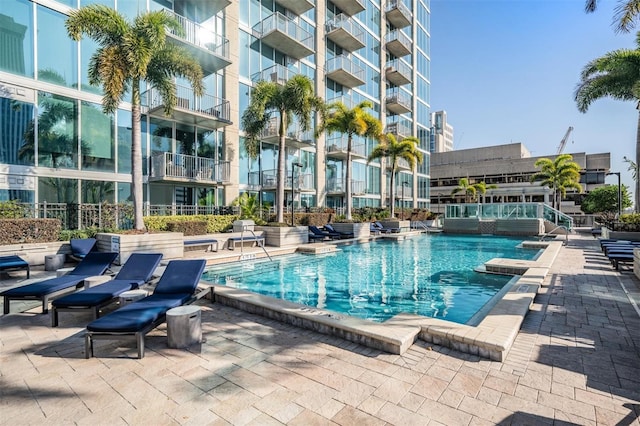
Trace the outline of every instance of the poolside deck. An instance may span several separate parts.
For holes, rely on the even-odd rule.
[[[135,354],[133,347],[104,344],[97,349],[101,357],[84,360],[83,331],[86,317],[66,316],[58,328],[50,329],[48,316],[28,312],[0,316],[1,424],[67,423],[192,424],[382,424],[590,424],[640,424],[640,287],[633,273],[612,270],[591,236],[571,236],[568,246],[561,246],[548,271],[510,351],[501,363],[418,340],[403,355],[391,354],[202,300],[204,343],[187,351],[166,348],[166,329],[162,327],[149,334],[146,357],[141,360],[126,358]],[[4,279],[0,286],[15,285],[15,281]],[[21,281],[24,274],[11,274]],[[44,272],[34,271],[34,279]]]

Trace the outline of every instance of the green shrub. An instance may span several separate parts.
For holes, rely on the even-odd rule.
[[[167,230],[171,232],[182,232],[184,236],[202,235],[207,233],[207,221],[172,221],[167,223]]]
[[[150,216],[144,217],[144,222],[146,227],[149,232],[155,232],[168,231],[168,223],[202,221],[206,222],[206,233],[219,233],[224,232],[232,228],[233,222],[239,218],[235,215],[176,215],[174,216]]]
[[[0,218],[6,219],[10,219],[25,218],[29,217],[29,210],[25,206],[20,204],[15,200],[10,200],[6,201],[0,201]]]
[[[61,221],[57,219],[32,219],[25,218],[21,219],[0,219],[0,245],[24,243],[36,243],[57,241],[61,230]]]

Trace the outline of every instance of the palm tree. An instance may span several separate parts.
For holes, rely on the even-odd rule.
[[[395,190],[394,186],[395,176],[397,169],[398,159],[405,159],[409,164],[411,170],[414,170],[416,165],[423,161],[422,153],[416,148],[419,143],[419,139],[414,137],[407,137],[398,142],[394,135],[390,133],[384,136],[379,144],[372,151],[368,157],[367,164],[374,160],[385,158],[389,159],[391,164],[390,187],[390,203],[391,217],[394,218],[394,208]]]
[[[456,187],[451,191],[451,195],[454,195],[460,192],[465,192],[465,202],[469,202],[467,197],[469,197],[471,201],[476,200],[477,196],[486,194],[487,189],[497,188],[495,184],[488,185],[483,181],[471,184],[468,178],[461,178],[457,187]]]
[[[283,222],[285,170],[285,137],[294,117],[298,118],[302,132],[310,130],[312,114],[314,110],[322,110],[324,103],[314,92],[313,83],[309,78],[303,75],[295,75],[283,85],[268,81],[259,81],[251,92],[250,102],[241,119],[246,138],[245,145],[248,155],[255,159],[259,153],[259,142],[261,134],[267,127],[273,115],[278,114],[279,121],[278,128],[279,144],[277,166],[276,209],[276,222]]]
[[[605,97],[610,97],[617,100],[628,101],[635,101],[637,110],[640,106],[640,31],[636,37],[636,50],[621,49],[610,52],[589,62],[584,68],[581,74],[581,80],[575,91],[575,99],[579,111],[585,113],[593,101]],[[640,113],[639,113],[636,136],[636,157],[635,164],[640,164]],[[635,180],[635,206],[636,212],[640,212],[640,180]]]
[[[615,28],[617,32],[629,32],[635,25],[634,20],[640,13],[640,0],[630,0],[624,1],[620,0],[615,9],[613,20],[615,24]],[[585,7],[585,11],[588,13],[594,12],[597,8],[598,0],[586,0]]]
[[[166,42],[166,31],[169,29],[179,34],[183,32],[182,27],[174,18],[159,10],[139,15],[131,22],[115,10],[103,5],[90,5],[71,12],[65,23],[68,34],[73,40],[78,41],[85,35],[96,42],[100,46],[91,58],[88,73],[90,84],[95,86],[102,85],[103,91],[102,105],[104,113],[114,113],[130,89],[131,93],[132,117],[132,144],[131,149],[132,191],[135,229],[144,229],[143,212],[141,131],[141,83],[145,82],[157,89],[163,100],[166,116],[171,113],[177,102],[175,77],[183,77],[190,81],[196,96],[202,96],[204,89],[202,81],[203,73],[199,65],[186,51]]]
[[[318,133],[324,131],[330,134],[335,132],[342,133],[347,135],[347,156],[345,164],[346,198],[346,219],[351,220],[352,216],[351,212],[352,208],[351,165],[352,142],[354,135],[368,137],[372,137],[377,139],[381,136],[382,128],[381,122],[365,110],[372,108],[373,104],[369,101],[363,101],[351,109],[347,108],[342,102],[333,103],[327,106],[327,112],[326,117],[318,128]]]
[[[535,167],[539,167],[540,171],[536,172],[531,178],[531,182],[540,181],[542,186],[547,186],[553,190],[553,207],[560,210],[560,202],[561,198],[566,196],[566,190],[572,188],[582,192],[582,187],[579,182],[580,176],[580,166],[572,160],[571,154],[562,154],[557,156],[554,160],[547,158],[540,158],[534,163]],[[560,193],[562,197],[558,199]]]

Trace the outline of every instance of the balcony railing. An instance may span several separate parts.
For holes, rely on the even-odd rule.
[[[557,225],[565,226],[570,230],[573,226],[573,219],[569,216],[543,203],[511,203],[497,204],[493,203],[483,204],[473,204],[451,204],[446,205],[445,218],[450,219],[474,217],[482,219],[545,219]]]
[[[410,38],[400,30],[397,29],[390,32],[385,35],[385,44],[387,51],[394,55],[398,57],[402,57],[411,54],[412,43]]]
[[[230,117],[230,104],[227,100],[206,94],[200,97],[195,96],[193,89],[183,86],[177,86],[176,90],[177,98],[177,102],[172,117],[179,121],[214,129],[231,124]],[[164,111],[165,107],[164,100],[157,89],[153,88],[143,93],[141,97],[142,101],[142,106],[147,109],[145,112],[153,116],[165,117]]]
[[[300,173],[293,176],[294,189],[300,191],[311,191],[315,189],[314,180],[314,175],[310,173]],[[261,184],[263,189],[275,189],[277,186],[277,169],[271,169],[262,171],[262,182]],[[284,184],[285,188],[291,190],[292,184],[291,170],[286,169],[285,172],[285,180]]]
[[[332,136],[326,139],[326,155],[334,158],[347,159],[348,143],[348,137],[343,135],[338,136]],[[364,143],[356,143],[352,141],[351,153],[352,157],[366,158],[366,147]]]
[[[345,193],[346,191],[343,178],[328,178],[326,184],[326,191],[330,193]],[[365,194],[366,185],[365,181],[355,180],[351,179],[351,195],[360,195]]]
[[[404,61],[400,59],[397,59],[387,62],[386,66],[385,75],[387,81],[398,86],[409,84],[412,80],[412,71],[411,66]]]
[[[411,24],[412,16],[411,10],[406,6],[402,0],[388,0],[385,6],[385,11],[387,20],[396,28],[403,28],[408,26]]]
[[[394,123],[389,123],[387,126],[386,133],[390,133],[394,135],[398,141],[402,140],[404,138],[411,136],[411,127],[403,123],[396,122]]]
[[[395,188],[395,197],[399,199],[412,199],[413,197],[413,189],[411,186],[407,186],[397,185]]]
[[[365,5],[364,0],[332,0],[332,3],[336,6],[348,16],[352,16],[364,10],[365,10]]]
[[[287,128],[285,138],[286,143],[292,146],[300,148],[301,147],[306,147],[315,146],[315,139],[312,130],[302,131],[299,125],[294,123]],[[261,136],[262,141],[275,144],[279,142],[279,118],[276,117],[271,118]]]
[[[339,55],[328,60],[326,63],[325,69],[327,77],[344,86],[350,88],[356,87],[364,84],[365,70],[361,67],[352,61],[350,57],[343,55]]]
[[[151,158],[151,172],[149,178],[150,181],[181,181],[211,183],[220,183],[229,182],[230,176],[230,165],[229,161],[221,161],[189,155],[164,152],[155,154]]]
[[[290,79],[298,73],[283,66],[279,64],[275,64],[251,76],[253,82],[263,81],[267,81],[271,82],[276,83],[283,86]]]
[[[254,37],[261,39],[266,44],[287,55],[297,59],[301,59],[314,53],[314,36],[294,21],[288,18],[279,12],[276,12],[254,26],[252,30]]]
[[[184,33],[183,35],[179,35],[174,31],[169,30],[169,39],[172,39],[188,49],[198,60],[204,70],[209,73],[215,72],[231,64],[229,56],[229,40],[221,35],[217,34],[194,22],[165,8],[164,12],[176,19],[182,28]]]
[[[365,46],[366,37],[365,32],[362,27],[349,17],[343,14],[339,14],[334,18],[326,23],[325,29],[326,27],[327,38],[334,42],[345,50],[352,52],[357,50]]]
[[[411,96],[407,93],[398,89],[393,91],[388,91],[385,99],[385,103],[388,111],[398,114],[409,112],[412,110],[411,103]]]

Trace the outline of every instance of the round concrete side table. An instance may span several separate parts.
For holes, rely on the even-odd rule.
[[[200,307],[192,305],[187,305],[170,309],[166,314],[168,345],[171,348],[184,348],[197,343],[201,343],[202,339],[201,318],[201,311]]]
[[[143,290],[130,290],[124,292],[119,295],[119,303],[121,307],[136,301],[142,299],[147,296],[147,291]]]
[[[66,255],[64,254],[53,254],[49,255],[45,255],[44,267],[45,271],[56,271],[64,266]]]

